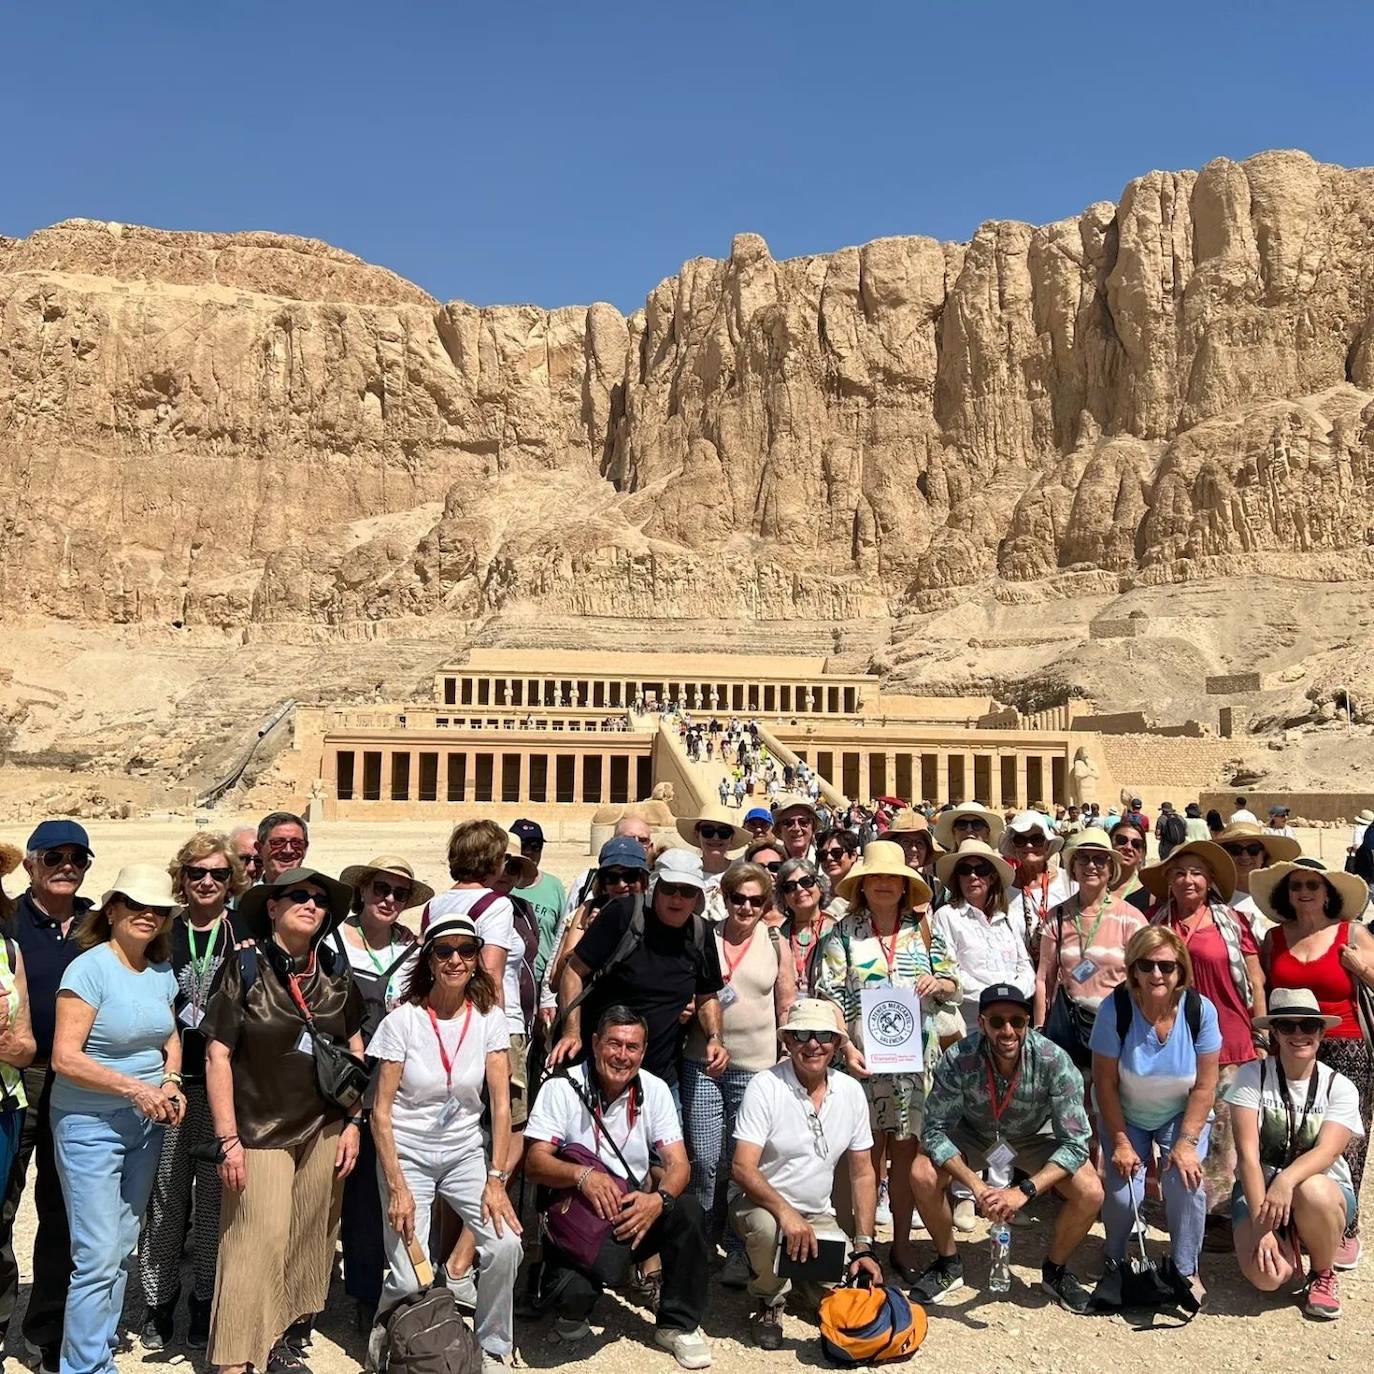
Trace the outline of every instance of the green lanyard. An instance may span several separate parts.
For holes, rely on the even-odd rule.
[[[196,939],[197,931],[188,922],[187,931],[190,960],[193,976],[194,1004],[199,1006],[206,990],[206,976],[213,956],[222,918],[217,916],[208,929],[205,948],[199,956],[196,951]]]
[[[1110,891],[1105,891],[1100,903],[1096,921],[1085,943],[1083,936],[1081,918],[1082,907],[1080,898],[1075,894],[1074,922],[1080,945],[1080,959],[1087,959],[1088,951],[1096,938],[1111,901]]]
[[[380,962],[359,925],[359,934],[362,941],[362,946],[369,960],[378,974],[383,976],[391,968],[396,950],[396,944],[394,940],[389,941],[387,948],[387,958],[385,963]],[[393,1000],[393,992],[394,978],[387,978],[385,993],[388,1004]],[[394,934],[394,925],[391,932]]]

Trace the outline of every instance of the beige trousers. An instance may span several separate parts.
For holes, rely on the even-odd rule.
[[[220,1243],[208,1358],[215,1365],[253,1364],[259,1370],[265,1369],[271,1348],[292,1321],[324,1310],[333,1264],[342,1188],[333,1174],[341,1123],[332,1122],[306,1144],[290,1149],[245,1149],[246,1186],[242,1193],[223,1188]]]
[[[778,1223],[771,1213],[742,1196],[737,1196],[731,1204],[729,1212],[731,1224],[744,1243],[753,1275],[748,1286],[749,1293],[770,1306],[781,1306],[792,1286],[790,1280],[778,1277],[775,1266],[779,1232]],[[818,1232],[843,1234],[833,1213],[802,1214]],[[802,1295],[808,1305],[816,1304],[825,1290],[822,1285],[806,1284]]]

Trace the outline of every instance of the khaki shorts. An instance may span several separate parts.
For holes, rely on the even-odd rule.
[[[510,1068],[511,1129],[522,1129],[527,1120],[529,1108],[528,1087],[528,1039],[522,1035],[511,1035],[508,1053]]]
[[[1052,1134],[1038,1133],[1033,1135],[1007,1139],[1006,1143],[1016,1154],[1011,1166],[1029,1176],[1041,1171],[1061,1144]],[[975,1133],[961,1122],[949,1131],[949,1138],[954,1143],[968,1168],[979,1173],[988,1168],[987,1153],[996,1149],[996,1140]]]

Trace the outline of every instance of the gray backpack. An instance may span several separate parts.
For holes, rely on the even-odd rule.
[[[385,1317],[386,1334],[381,1366],[390,1374],[481,1374],[482,1353],[473,1333],[465,1323],[448,1288],[441,1283],[405,1297]]]

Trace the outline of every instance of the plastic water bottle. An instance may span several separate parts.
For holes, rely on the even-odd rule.
[[[1009,1227],[1004,1223],[998,1223],[990,1230],[990,1264],[989,1291],[996,1293],[1004,1293],[1009,1291],[1011,1279],[1009,1261],[1011,1234]]]

